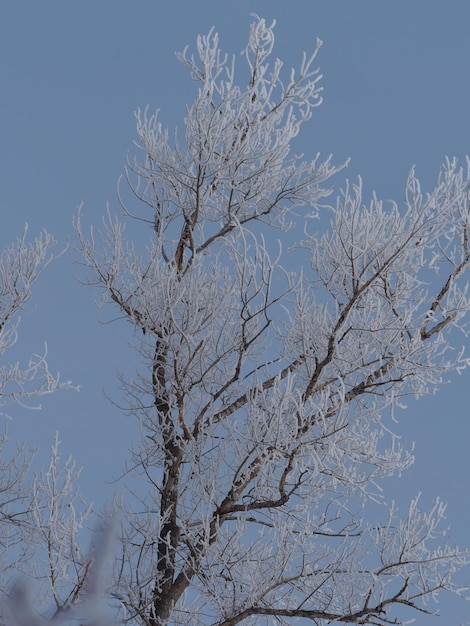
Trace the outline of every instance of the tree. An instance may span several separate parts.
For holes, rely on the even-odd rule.
[[[71,387],[71,382],[60,382],[60,377],[50,371],[46,360],[47,350],[46,345],[42,354],[33,354],[24,368],[17,362],[5,362],[6,355],[15,345],[18,339],[18,329],[20,322],[20,312],[24,311],[31,297],[32,286],[54,257],[52,250],[56,243],[52,236],[44,230],[31,243],[27,243],[27,225],[22,234],[15,243],[5,248],[0,257],[0,407],[15,403],[31,409],[40,408],[32,402],[34,398],[53,393],[59,390]],[[24,498],[23,487],[24,479],[30,464],[30,456],[26,451],[24,446],[17,447],[12,458],[8,460],[5,455],[8,438],[6,432],[0,439],[0,449],[2,456],[0,463],[0,519],[2,523],[0,530],[0,541],[4,543],[11,530],[10,526],[12,522],[16,522],[20,514],[18,510],[12,508],[13,503],[19,504]]]
[[[44,578],[44,571],[39,562],[31,569],[31,564],[38,555],[38,547],[46,546],[45,554],[49,557],[49,569],[52,595],[58,598],[58,590],[62,582],[59,570],[77,567],[79,554],[70,555],[70,549],[74,544],[73,539],[86,515],[79,513],[75,517],[73,506],[76,495],[72,486],[78,477],[70,458],[62,468],[59,463],[58,440],[54,443],[50,467],[47,472],[41,472],[30,481],[29,476],[34,455],[24,444],[11,448],[6,430],[0,438],[0,577],[1,601],[12,592],[11,577],[13,572],[37,572],[39,579]],[[2,359],[0,366],[0,407],[17,403],[21,408],[34,409],[42,408],[34,401],[39,397],[74,387],[70,381],[61,382],[59,374],[52,374],[47,363],[47,345],[41,354],[33,354],[25,367],[18,362],[6,362],[6,355],[17,343],[21,312],[25,311],[31,297],[33,285],[56,256],[53,251],[57,241],[44,230],[28,244],[27,238],[28,230],[26,225],[23,232],[16,242],[5,248],[0,257],[0,355]],[[11,618],[9,625],[25,623]],[[4,618],[5,605],[0,608],[0,619]],[[62,555],[66,543],[69,553]],[[39,623],[28,619],[27,624]]]
[[[344,167],[317,155],[309,162],[291,152],[295,138],[321,101],[320,73],[313,67],[321,42],[285,80],[280,60],[268,65],[274,43],[273,26],[256,17],[245,52],[248,71],[243,88],[236,86],[234,62],[221,54],[215,32],[197,39],[197,56],[178,55],[199,86],[193,105],[186,112],[184,137],[172,136],[147,109],[136,113],[141,155],[129,161],[125,176],[137,209],[120,194],[124,214],[144,226],[148,247],[125,239],[124,224],[109,212],[98,236],[86,232],[79,212],[75,222],[80,254],[101,294],[130,322],[141,367],[134,378],[121,378],[139,433],[128,467],[128,487],[111,508],[120,529],[110,596],[125,623],[155,626],[191,624],[229,626],[254,624],[331,623],[381,624],[402,622],[396,607],[424,611],[440,590],[460,591],[453,576],[469,559],[469,552],[442,544],[440,530],[445,507],[437,500],[429,512],[420,512],[417,497],[402,518],[379,491],[380,480],[405,470],[413,460],[395,432],[394,412],[404,396],[434,393],[448,372],[468,365],[462,350],[453,350],[465,328],[470,302],[465,283],[468,264],[469,176],[453,159],[444,161],[435,189],[423,195],[413,169],[407,179],[403,204],[384,205],[377,197],[363,203],[361,184],[346,184],[333,205],[324,204],[331,191],[324,184]],[[329,226],[313,218],[330,215]]]

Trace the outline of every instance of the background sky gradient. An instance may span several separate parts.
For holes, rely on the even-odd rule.
[[[277,21],[275,54],[285,62],[286,70],[297,65],[303,51],[313,49],[317,35],[325,42],[317,60],[323,74],[324,102],[304,129],[295,147],[307,155],[333,153],[336,164],[351,156],[350,167],[333,181],[338,189],[346,177],[354,181],[361,175],[367,197],[374,189],[380,198],[401,202],[407,173],[414,163],[424,190],[432,189],[441,163],[446,154],[463,160],[470,151],[470,2],[466,0],[255,0],[224,1],[154,0],[3,0],[0,9],[0,155],[0,245],[5,246],[19,235],[27,221],[31,237],[44,227],[57,238],[59,251],[73,240],[72,218],[82,201],[85,223],[98,225],[108,203],[117,212],[116,183],[136,135],[133,111],[138,107],[159,108],[164,125],[182,127],[185,108],[194,95],[195,86],[173,54],[215,26],[223,49],[238,56],[245,46],[252,12]],[[131,328],[118,319],[112,323],[116,310],[95,308],[95,292],[73,278],[84,274],[66,251],[44,274],[34,289],[30,315],[24,315],[15,357],[23,360],[47,341],[50,367],[82,387],[80,392],[64,392],[44,400],[42,413],[13,407],[5,421],[12,439],[23,440],[38,450],[38,462],[47,459],[55,431],[59,430],[64,457],[72,454],[83,468],[82,493],[99,505],[113,493],[110,479],[119,475],[135,426],[119,407],[120,394],[116,371],[131,372],[136,358],[127,344]],[[390,481],[385,486],[402,507],[419,490],[426,505],[439,495],[448,502],[449,541],[470,547],[469,526],[470,511],[468,482],[470,466],[468,392],[470,372],[462,372],[435,397],[409,402],[407,410],[399,412],[399,430],[410,444],[415,441],[416,463],[401,481]],[[470,604],[450,596],[442,596],[441,617],[416,616],[416,626],[470,624]],[[462,336],[455,336],[457,348],[470,341]]]

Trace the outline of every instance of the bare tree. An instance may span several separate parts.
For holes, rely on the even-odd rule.
[[[141,221],[148,246],[125,239],[124,224],[109,213],[98,236],[85,231],[80,212],[75,223],[82,258],[105,301],[110,301],[132,325],[141,368],[134,378],[122,378],[140,434],[129,462],[128,489],[113,506],[121,529],[110,596],[124,622],[149,626],[267,624],[315,623],[401,624],[402,609],[428,612],[439,590],[460,591],[453,576],[469,560],[469,552],[444,545],[440,530],[445,506],[438,500],[428,512],[421,512],[416,498],[401,517],[380,491],[380,480],[405,470],[413,460],[395,432],[394,411],[404,396],[434,393],[447,373],[469,364],[457,346],[470,308],[465,273],[469,264],[467,175],[453,159],[444,161],[435,189],[424,195],[413,171],[409,174],[402,203],[384,206],[375,196],[365,205],[360,184],[346,184],[335,203],[328,205],[326,182],[343,168],[318,155],[308,161],[291,153],[295,137],[321,101],[320,73],[313,67],[320,44],[284,80],[281,61],[270,62],[274,41],[273,28],[257,17],[252,26],[245,54],[248,70],[243,88],[235,82],[235,62],[221,53],[215,32],[197,39],[197,56],[178,55],[199,87],[195,101],[187,111],[183,136],[170,136],[153,113],[136,112],[141,155],[128,163],[126,178],[140,212],[121,196],[126,215]],[[329,226],[313,220],[318,214],[331,216]],[[39,519],[39,531],[50,522]]]
[[[11,446],[6,429],[0,440],[0,620],[10,613],[7,625],[39,623],[39,610],[29,612],[24,593],[27,587],[18,576],[23,573],[38,581],[46,581],[45,585],[35,585],[35,601],[44,606],[53,597],[56,611],[66,608],[71,602],[70,591],[77,587],[70,583],[74,576],[69,573],[73,569],[78,582],[83,575],[77,567],[79,560],[77,541],[78,532],[90,508],[75,512],[74,507],[77,495],[74,485],[78,475],[70,458],[63,466],[60,462],[57,437],[53,447],[51,461],[47,471],[38,473],[30,478],[32,460],[35,454],[23,445]],[[70,381],[61,382],[59,375],[51,372],[46,359],[47,347],[39,354],[33,354],[25,365],[7,360],[18,339],[20,313],[25,311],[30,299],[33,285],[55,256],[53,250],[57,242],[45,230],[28,243],[26,226],[20,238],[0,253],[0,406],[5,407],[15,403],[26,409],[40,409],[36,398],[73,387]],[[62,587],[67,587],[68,596],[61,597]],[[2,418],[10,417],[3,412]]]
[[[22,236],[13,244],[4,249],[0,257],[0,406],[4,407],[15,402],[23,407],[40,408],[32,403],[33,399],[71,386],[70,382],[60,382],[59,375],[50,372],[46,359],[47,351],[46,346],[42,354],[33,354],[25,367],[18,362],[7,361],[8,355],[18,340],[18,329],[20,322],[20,313],[25,310],[31,296],[31,289],[34,283],[54,257],[52,250],[56,243],[50,234],[44,231],[30,243],[27,242],[27,227],[25,227]],[[18,446],[12,450],[8,459],[8,438],[6,430],[0,440],[1,459],[0,464],[0,540],[4,547],[13,540],[10,534],[12,530],[11,524],[17,526],[24,517],[24,485],[31,458],[24,446]],[[1,417],[9,417],[4,412]],[[5,557],[6,549],[1,555]]]

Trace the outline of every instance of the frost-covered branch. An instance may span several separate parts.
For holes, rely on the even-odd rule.
[[[31,297],[32,286],[54,257],[52,250],[56,243],[52,236],[44,230],[31,243],[27,242],[27,225],[21,237],[13,244],[4,249],[0,256],[0,407],[15,402],[30,408],[38,408],[30,404],[30,399],[62,389],[71,387],[71,382],[60,382],[59,374],[54,374],[50,371],[46,360],[47,354],[47,345],[41,354],[33,354],[26,366],[21,366],[18,362],[10,363],[6,362],[5,354],[15,345],[18,339],[19,313],[24,311]]]
[[[3,580],[3,591],[0,600],[0,615],[8,615],[8,626],[15,624],[65,624],[78,615],[82,618],[99,607],[97,602],[102,602],[101,585],[99,598],[94,598],[94,587],[98,575],[97,568],[102,567],[95,550],[84,551],[82,547],[85,524],[91,513],[91,506],[84,503],[78,492],[77,483],[80,473],[70,457],[63,464],[59,450],[59,441],[56,435],[47,469],[36,473],[30,485],[21,475],[21,507],[15,501],[12,506],[16,516],[14,527],[16,558],[8,564],[8,579]],[[95,544],[99,545],[100,536],[96,533]],[[15,552],[10,545],[10,553]]]

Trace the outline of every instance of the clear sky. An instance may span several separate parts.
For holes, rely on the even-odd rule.
[[[324,103],[304,130],[298,144],[305,155],[334,153],[336,162],[352,157],[346,176],[352,179],[361,174],[367,194],[375,189],[380,197],[401,200],[407,172],[414,163],[425,189],[430,189],[445,155],[463,158],[470,152],[470,0],[199,0],[79,0],[3,0],[0,13],[0,182],[1,246],[11,242],[28,222],[32,236],[43,227],[50,231],[64,248],[72,235],[71,222],[77,205],[83,201],[85,222],[98,224],[108,202],[117,210],[116,183],[135,136],[133,110],[146,105],[161,109],[161,120],[171,128],[182,123],[186,103],[190,103],[195,87],[173,54],[215,25],[223,48],[238,55],[245,43],[253,11],[269,20],[276,18],[276,53],[288,67],[297,64],[303,50],[312,50],[317,35],[325,42],[317,61],[323,72]],[[106,481],[118,474],[133,435],[133,422],[105,398],[105,393],[120,404],[116,370],[131,371],[135,357],[127,345],[129,329],[120,320],[110,323],[116,311],[95,308],[93,289],[78,284],[73,273],[82,274],[67,252],[46,271],[35,290],[30,315],[24,315],[17,355],[20,359],[48,344],[50,366],[82,387],[80,393],[68,392],[44,400],[42,413],[12,409],[8,426],[11,436],[39,448],[39,457],[45,459],[55,431],[59,430],[64,457],[72,454],[83,468],[82,494],[100,504],[114,489]],[[468,404],[469,371],[462,373],[436,397],[409,403],[409,409],[400,413],[400,429],[407,441],[416,441],[416,464],[400,481],[387,486],[401,505],[419,490],[427,504],[440,494],[448,503],[449,541],[470,546],[469,453],[470,426]],[[470,623],[470,605],[443,596],[442,618],[417,617],[416,625],[437,624],[456,626]],[[470,341],[458,335],[456,345]],[[339,187],[344,177],[334,180]]]

